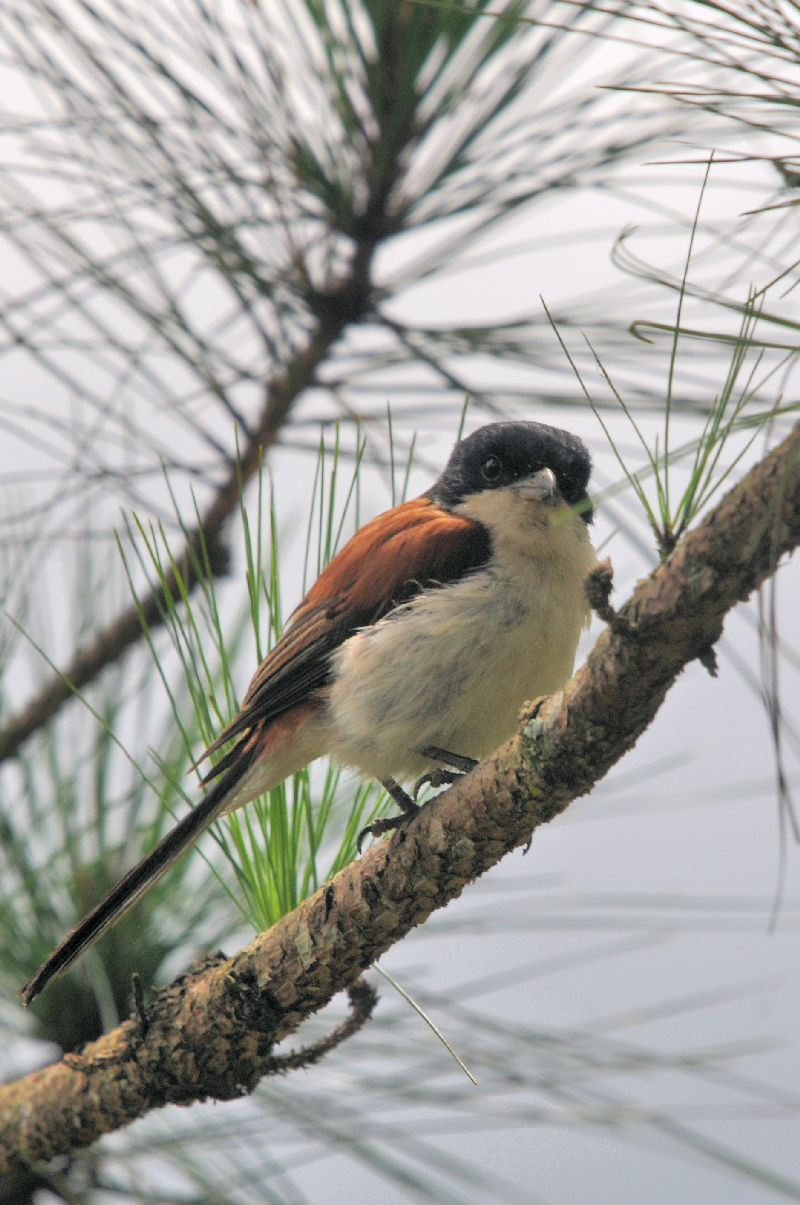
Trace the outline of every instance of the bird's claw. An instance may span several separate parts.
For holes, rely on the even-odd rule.
[[[402,812],[396,815],[379,818],[364,827],[359,833],[356,840],[357,852],[361,854],[363,841],[367,835],[377,838],[406,824],[416,813],[416,808],[414,812]]]
[[[427,746],[420,750],[421,754],[443,764],[422,775],[416,782],[413,789],[413,797],[415,801],[422,787],[426,785],[436,788],[447,785],[451,785],[468,773],[478,764],[475,759],[451,752],[436,746]]]
[[[420,750],[423,756],[436,760],[443,761],[448,768],[439,766],[422,775],[415,783],[412,797],[392,778],[381,779],[381,784],[401,810],[399,814],[376,819],[362,829],[356,839],[357,851],[360,855],[363,842],[367,835],[379,837],[402,826],[418,813],[419,806],[416,802],[418,794],[424,785],[429,785],[435,788],[452,784],[461,778],[478,764],[474,759],[453,753],[434,746],[427,746]]]
[[[428,785],[435,789],[439,787],[452,784],[464,776],[464,771],[450,770],[442,768],[436,768],[422,775],[415,783],[412,792],[412,797],[416,800],[423,786]]]

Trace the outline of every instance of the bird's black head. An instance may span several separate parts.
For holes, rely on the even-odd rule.
[[[428,493],[441,506],[450,510],[468,496],[486,490],[507,487],[547,467],[554,473],[560,495],[569,505],[577,507],[586,524],[592,522],[593,512],[587,493],[591,464],[588,450],[579,438],[562,430],[535,422],[510,422],[489,423],[456,444],[443,473]]]

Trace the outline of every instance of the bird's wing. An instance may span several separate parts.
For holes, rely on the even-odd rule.
[[[371,624],[424,589],[453,582],[488,561],[491,551],[488,533],[482,525],[444,510],[425,495],[400,505],[365,524],[335,556],[291,616],[280,639],[260,665],[248,689],[239,713],[202,755],[201,761],[230,739],[271,722],[292,707],[303,702],[330,679],[332,653],[358,628]],[[235,761],[238,746],[227,753],[210,771],[204,781],[215,777]]]

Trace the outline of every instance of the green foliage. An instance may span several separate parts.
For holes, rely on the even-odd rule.
[[[182,743],[172,740],[162,754],[163,777],[150,775],[131,757],[118,733],[122,711],[133,703],[142,719],[153,702],[153,683],[140,682],[133,696],[127,673],[110,674],[97,699],[82,698],[92,719],[93,733],[86,742],[87,725],[79,725],[80,738],[68,743],[58,725],[44,733],[18,761],[20,795],[26,805],[3,812],[0,846],[0,871],[3,881],[0,926],[15,939],[0,946],[0,983],[10,999],[75,921],[81,918],[140,855],[163,835],[179,796],[175,788],[183,757]],[[186,860],[165,881],[156,885],[145,907],[124,918],[83,960],[79,970],[55,981],[33,1008],[37,1034],[68,1051],[95,1037],[128,1013],[132,972],[149,984],[166,956],[203,930],[201,915],[213,902],[213,892],[200,905],[184,885],[193,878]]]
[[[645,459],[645,469],[633,469],[620,450],[602,410],[549,312],[548,318],[584,394],[603,429],[626,481],[633,491],[653,531],[661,559],[667,556],[690,524],[731,476],[755,442],[779,417],[796,412],[800,404],[775,402],[765,405],[762,400],[767,384],[796,357],[795,348],[787,346],[780,362],[764,367],[767,345],[757,332],[765,301],[765,290],[751,290],[745,302],[738,305],[741,317],[739,331],[732,337],[725,337],[712,330],[688,330],[683,323],[684,304],[689,291],[693,247],[703,196],[712,164],[710,160],[701,189],[682,276],[677,285],[678,301],[674,323],[637,322],[631,327],[647,342],[655,331],[668,335],[670,343],[666,374],[662,433],[650,445],[631,406],[627,403],[595,349],[587,339],[598,372],[629,423]],[[675,399],[675,377],[681,341],[692,338],[721,344],[730,350],[730,358],[720,391],[712,400],[701,421],[699,434],[675,448],[671,428]],[[672,480],[679,472],[681,483],[676,491]],[[612,494],[622,488],[619,484],[607,491]]]

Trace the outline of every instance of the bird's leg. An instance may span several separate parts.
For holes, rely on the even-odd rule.
[[[422,755],[452,768],[448,769],[440,767],[425,774],[416,782],[413,793],[413,798],[392,778],[381,779],[381,784],[401,810],[399,815],[378,818],[361,830],[357,838],[357,849],[360,854],[365,835],[379,837],[407,823],[419,810],[415,800],[423,785],[428,784],[434,787],[452,784],[475,767],[479,763],[474,759],[432,746],[427,746],[420,751]]]
[[[381,784],[402,811],[399,815],[378,818],[361,830],[357,838],[357,849],[360,854],[363,840],[367,834],[378,837],[401,826],[409,821],[418,811],[417,805],[404,789],[392,778],[381,779]]]
[[[421,751],[422,755],[451,768],[446,769],[441,766],[422,775],[414,785],[413,796],[415,801],[423,785],[429,785],[435,788],[452,784],[475,767],[479,763],[474,759],[445,750],[435,746],[426,746]]]
[[[451,752],[436,746],[426,746],[421,751],[422,755],[451,768],[462,774],[466,774],[478,765],[478,761],[473,758]]]

